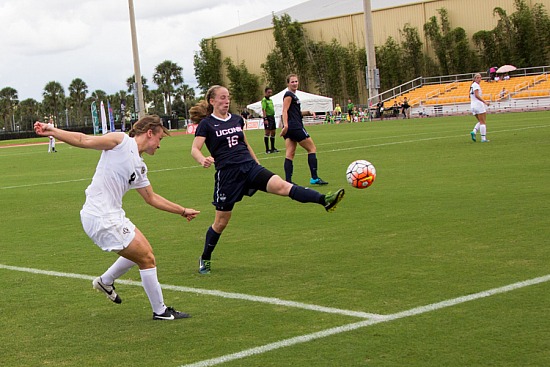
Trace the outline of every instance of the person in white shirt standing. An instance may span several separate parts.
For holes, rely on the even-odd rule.
[[[48,136],[49,140],[48,151],[48,153],[57,152],[55,148],[55,139],[52,135]],[[48,125],[51,125],[52,127],[56,127],[55,126],[52,119],[50,119]]]
[[[474,79],[470,87],[470,92],[471,108],[472,114],[477,118],[477,122],[470,134],[471,138],[475,143],[476,139],[476,135],[478,131],[481,133],[481,142],[486,142],[490,141],[486,139],[486,106],[490,106],[490,103],[482,98],[482,93],[480,85],[481,79],[481,74],[478,73],[474,75]]]
[[[86,201],[81,211],[81,221],[85,232],[102,250],[115,252],[120,256],[106,272],[92,281],[93,288],[103,293],[113,302],[122,303],[121,299],[115,291],[114,282],[136,264],[138,266],[143,286],[152,307],[154,320],[171,320],[191,317],[187,314],[165,306],[162,292],[157,275],[156,262],[151,245],[139,229],[127,218],[122,206],[123,195],[131,189],[135,189],[149,205],[161,210],[180,215],[189,221],[195,218],[200,212],[190,208],[185,208],[155,193],[147,177],[147,168],[142,157],[143,153],[154,155],[163,137],[169,134],[158,116],[146,116],[135,123],[129,133],[115,132],[99,136],[91,136],[76,132],[65,131],[41,122],[36,122],[34,126],[35,132],[41,136],[50,136],[76,147],[103,150],[91,183],[86,190]]]

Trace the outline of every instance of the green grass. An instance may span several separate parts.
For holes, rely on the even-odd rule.
[[[488,144],[472,143],[469,134],[475,120],[468,116],[307,127],[318,148],[319,175],[331,184],[320,189],[324,192],[346,186],[346,197],[334,213],[326,213],[321,206],[296,203],[287,198],[259,193],[238,204],[214,254],[212,275],[197,275],[197,260],[202,250],[205,231],[213,220],[212,192],[214,170],[199,168],[189,155],[192,136],[176,136],[165,138],[156,156],[145,156],[154,190],[172,201],[203,211],[193,223],[147,206],[135,191],[125,196],[124,206],[129,218],[142,230],[154,247],[161,284],[200,289],[191,293],[167,289],[163,292],[167,304],[192,314],[194,318],[175,322],[153,322],[148,301],[141,287],[129,284],[117,285],[124,303],[116,305],[91,290],[91,277],[102,273],[114,260],[116,255],[101,252],[84,234],[78,214],[100,153],[58,144],[59,154],[47,154],[47,145],[35,145],[0,149],[0,198],[2,214],[0,221],[0,366],[180,366],[236,353],[284,340],[363,321],[362,318],[240,299],[229,299],[199,292],[204,289],[273,298],[344,310],[389,315],[550,274],[550,228],[550,112],[488,115]],[[412,316],[400,318],[222,363],[229,366],[550,366],[550,320],[548,316],[549,282],[542,283]],[[345,168],[355,159],[369,159],[377,168],[377,181],[367,190],[352,189],[345,181]],[[247,136],[265,167],[283,176],[284,153],[263,155],[263,131],[248,131]],[[295,160],[294,182],[306,184],[309,179],[306,154],[300,149]],[[90,279],[72,278],[10,270],[6,266],[79,274]],[[122,279],[139,281],[139,272],[134,268]],[[283,151],[283,140],[278,137],[276,147]]]

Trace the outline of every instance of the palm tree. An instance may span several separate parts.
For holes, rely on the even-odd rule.
[[[19,117],[25,130],[32,130],[34,122],[41,119],[39,112],[40,107],[39,102],[32,98],[28,98],[20,102],[18,112]]]
[[[157,85],[159,91],[163,94],[164,98],[165,113],[171,116],[172,112],[171,100],[171,96],[175,91],[175,87],[183,82],[182,72],[183,68],[168,60],[166,60],[158,65],[155,69],[153,80]]]
[[[4,121],[4,127],[6,131],[11,131],[15,130],[15,125],[14,127],[12,123],[14,119],[14,115],[16,107],[19,103],[18,98],[18,91],[11,87],[4,87],[0,92],[0,110],[3,111],[1,116]]]
[[[99,102],[107,99],[107,94],[105,91],[101,90],[96,90],[92,92],[91,95],[93,99]]]
[[[76,107],[77,117],[77,121],[82,124],[82,112],[84,103],[86,99],[86,96],[88,92],[88,87],[86,83],[80,78],[75,78],[71,83],[68,89],[70,98],[69,103],[72,107]]]
[[[181,84],[179,88],[176,89],[175,94],[176,98],[181,98],[183,102],[184,112],[184,119],[187,119],[187,114],[188,108],[187,103],[195,99],[195,89],[186,84]]]
[[[44,97],[43,104],[46,110],[49,115],[55,116],[55,122],[59,124],[59,109],[65,105],[65,94],[63,86],[59,82],[55,81],[49,81],[44,88],[43,97]]]

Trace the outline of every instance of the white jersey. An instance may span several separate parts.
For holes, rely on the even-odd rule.
[[[481,101],[475,96],[475,90],[479,91],[478,94],[481,97],[482,93],[480,85],[476,82],[472,82],[471,86],[470,87],[470,94],[471,108],[472,114],[477,115],[477,114],[486,113],[486,111],[485,104]]]
[[[139,153],[137,144],[134,138],[130,138],[128,135],[124,134],[123,141],[113,149],[103,151],[91,183],[86,190],[86,201],[83,207],[82,211],[89,214],[99,216],[124,213],[122,209],[122,199],[125,193],[131,189],[143,188],[150,185],[147,175],[147,167]]]
[[[481,97],[482,93],[481,88],[479,84],[476,82],[472,82],[471,86],[470,87],[470,96],[471,106],[474,107],[474,104],[480,103],[483,104],[475,95],[475,91],[477,90],[480,92],[478,93]]]

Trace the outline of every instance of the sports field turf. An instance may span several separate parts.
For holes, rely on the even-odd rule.
[[[488,115],[488,144],[472,143],[469,133],[475,121],[471,116],[402,120],[307,127],[318,148],[319,175],[331,184],[317,189],[323,192],[346,187],[346,196],[334,213],[326,213],[320,205],[294,203],[291,199],[260,193],[238,204],[213,256],[212,274],[203,277],[196,272],[206,230],[214,218],[212,199],[214,170],[200,168],[189,155],[192,136],[181,135],[165,138],[155,156],[145,156],[154,190],[172,201],[203,211],[192,223],[148,206],[135,191],[127,194],[123,205],[129,218],[142,230],[154,247],[166,304],[193,315],[192,319],[169,322],[154,321],[136,269],[132,269],[116,285],[123,302],[119,306],[92,290],[91,281],[115,260],[116,254],[102,253],[83,232],[78,214],[100,153],[57,144],[59,153],[47,154],[47,145],[0,148],[0,289],[0,366],[304,366],[550,366],[550,184],[550,111]],[[345,168],[355,159],[369,159],[377,168],[377,179],[370,189],[358,190],[346,185]],[[264,155],[263,131],[246,132],[263,165],[283,176],[283,141],[277,138],[278,154]],[[305,150],[297,150],[294,182],[305,185],[309,180]],[[28,142],[47,142],[42,137]]]

